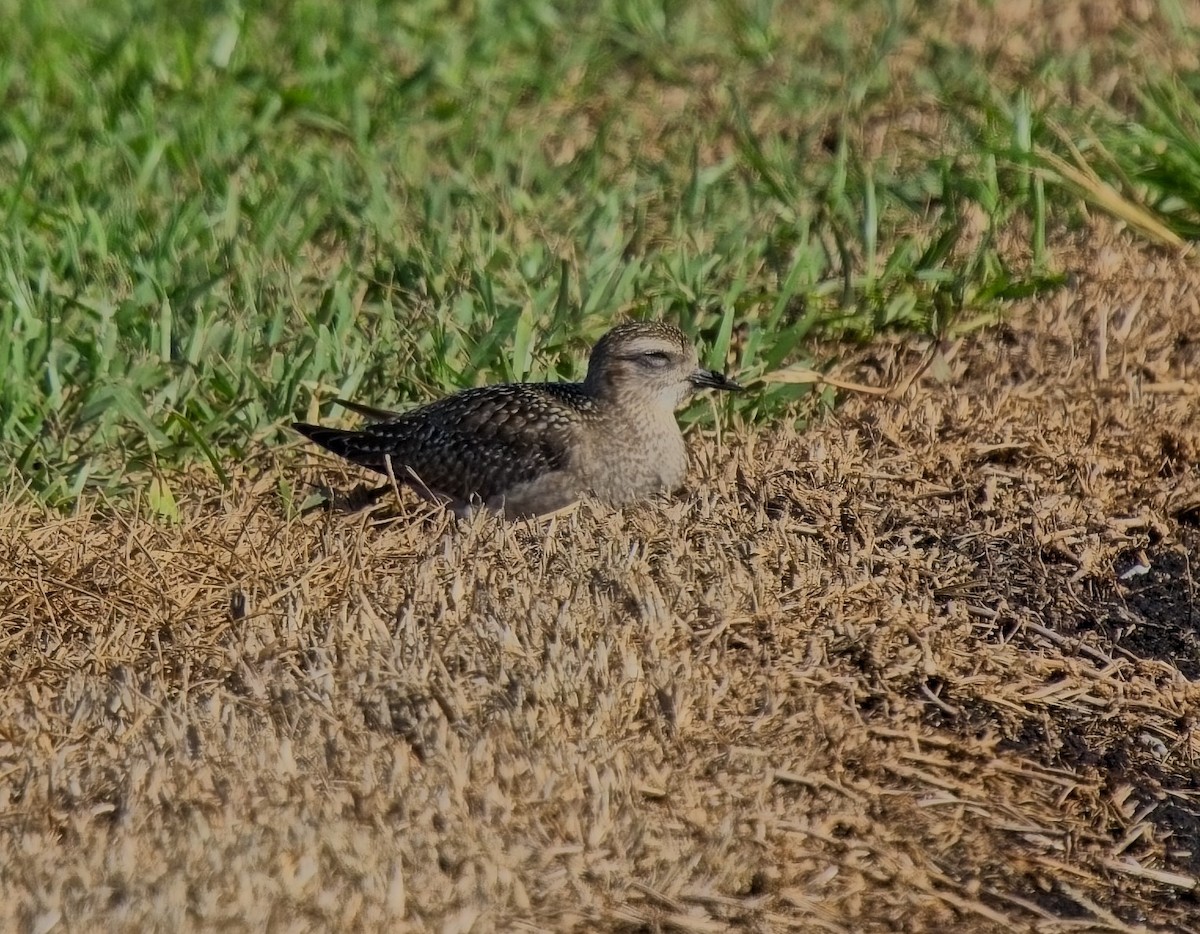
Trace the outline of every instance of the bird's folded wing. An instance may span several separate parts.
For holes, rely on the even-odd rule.
[[[398,480],[407,481],[413,473],[427,489],[465,502],[476,496],[485,501],[505,493],[515,487],[564,468],[569,460],[569,443],[564,430],[540,430],[535,423],[518,417],[478,419],[466,418],[458,422],[404,417],[396,420],[370,425],[343,442],[339,453],[360,464],[385,473],[389,467]]]

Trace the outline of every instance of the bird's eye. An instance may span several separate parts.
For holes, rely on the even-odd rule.
[[[666,352],[660,351],[648,351],[642,354],[643,361],[650,366],[656,368],[662,368],[668,365],[670,358]]]

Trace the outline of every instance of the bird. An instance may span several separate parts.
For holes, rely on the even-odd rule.
[[[634,321],[612,327],[592,348],[585,378],[580,382],[525,382],[469,388],[400,414],[351,403],[342,404],[377,421],[358,430],[344,430],[298,422],[291,427],[311,441],[353,463],[385,475],[464,517],[481,507],[508,517],[537,516],[560,510],[587,496],[615,507],[679,488],[688,468],[686,446],[674,412],[702,388],[734,392],[744,387],[720,371],[700,367],[695,346],[675,326],[653,321]]]

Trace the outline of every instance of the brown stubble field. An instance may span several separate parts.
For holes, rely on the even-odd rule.
[[[373,512],[285,515],[279,476],[303,491],[327,481],[348,489],[362,478],[295,444],[234,471],[227,491],[201,470],[178,482],[179,524],[149,518],[150,510],[88,497],[71,516],[38,508],[13,485],[0,506],[0,931],[263,930],[981,932],[1200,932],[1200,630],[1193,567],[1200,555],[1200,273],[1192,252],[1157,249],[1101,217],[1058,237],[1050,252],[1072,282],[1053,297],[1012,303],[1002,324],[933,346],[908,336],[809,348],[844,380],[899,390],[886,397],[844,393],[801,434],[786,426],[693,434],[690,487],[672,498],[615,512],[587,504],[544,522],[454,521],[407,497]],[[1003,32],[1015,59],[1042,28],[1065,44],[1138,13],[1132,2],[967,4],[943,28],[984,51]],[[897,124],[926,118],[899,101],[897,121],[877,127],[882,150]]]
[[[2,627],[0,860],[6,868],[3,930],[197,928],[304,930],[360,928],[883,931],[1200,931],[1200,804],[1196,773],[1200,662],[1191,564],[1198,552],[1197,277],[1193,259],[1142,247],[1101,223],[1058,254],[1076,279],[1053,300],[1019,305],[1003,326],[926,351],[904,340],[843,349],[842,377],[909,388],[894,398],[852,396],[801,435],[788,430],[696,436],[690,489],[672,499],[615,513],[588,505],[542,523],[454,522],[409,499],[378,512],[283,518],[276,475],[307,463],[296,449],[279,451],[223,494],[198,474],[176,528],[96,503],[70,518],[8,504],[0,521]],[[298,479],[330,476],[327,461]]]

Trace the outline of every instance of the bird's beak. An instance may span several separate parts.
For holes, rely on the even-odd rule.
[[[708,388],[729,391],[740,391],[744,388],[738,383],[716,370],[698,369],[690,375],[689,380],[692,385],[697,388]]]

